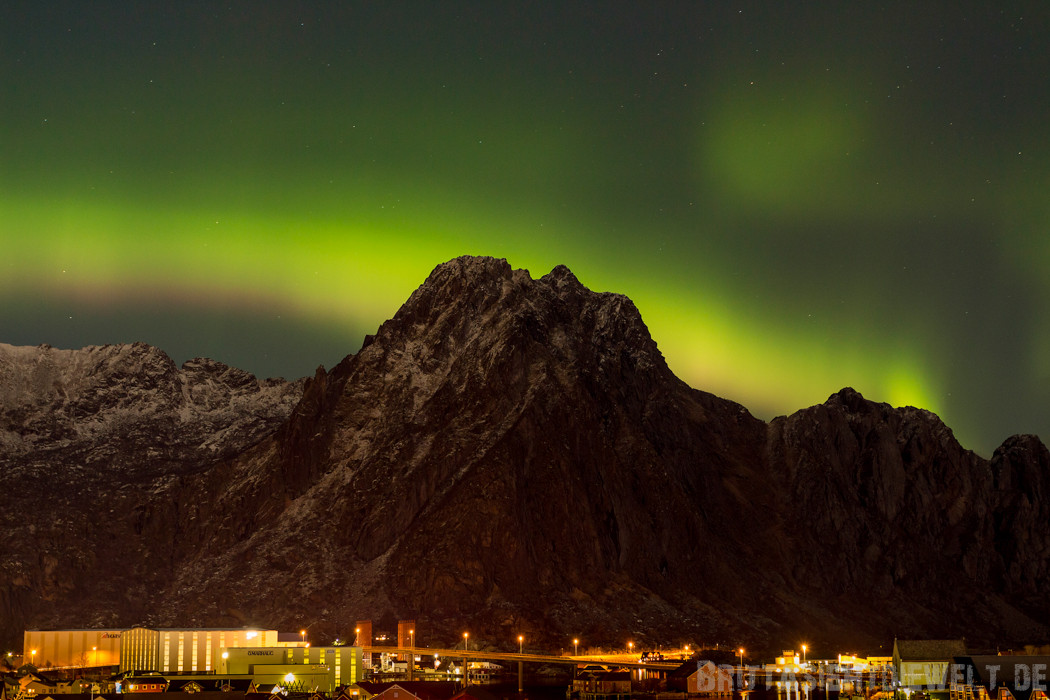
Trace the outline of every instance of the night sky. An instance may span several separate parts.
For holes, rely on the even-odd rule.
[[[204,355],[267,376],[298,377],[335,364],[389,317],[437,264],[463,254],[500,256],[538,277],[564,263],[591,289],[624,293],[634,300],[673,370],[693,386],[737,400],[765,419],[823,401],[844,385],[892,405],[917,405],[937,412],[965,445],[987,456],[1010,433],[1050,432],[1050,4],[1007,2],[538,2],[60,2],[15,0],[0,8],[0,343],[69,347],[140,340],[159,346],[178,362]]]

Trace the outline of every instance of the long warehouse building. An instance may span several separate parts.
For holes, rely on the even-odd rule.
[[[207,676],[250,677],[259,683],[280,681],[293,674],[299,687],[330,692],[339,686],[356,683],[362,679],[363,653],[361,647],[342,646],[314,647],[299,639],[281,642],[277,631],[258,628],[224,629],[152,628],[137,627],[122,629],[25,631],[24,659],[38,668],[119,667],[122,673],[157,673],[169,676]]]
[[[76,629],[74,630],[27,630],[24,634],[23,663],[28,663],[40,669],[56,668],[116,666],[120,663],[121,649],[122,629]]]
[[[137,627],[129,629],[28,630],[24,634],[23,660],[40,669],[117,666],[123,671],[206,672],[214,670],[220,647],[280,647],[277,631],[258,628],[222,629],[186,629],[182,628],[154,629]],[[299,646],[298,641],[283,646]]]

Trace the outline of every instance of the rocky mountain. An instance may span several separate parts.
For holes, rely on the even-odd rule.
[[[462,257],[440,266],[357,353],[302,383],[266,382],[206,360],[175,367],[160,351],[140,345],[67,351],[0,346],[0,480],[8,499],[2,515],[10,543],[0,555],[0,635],[13,642],[25,627],[147,624],[177,626],[254,623],[310,631],[317,639],[349,633],[356,619],[416,618],[423,643],[451,643],[466,628],[483,643],[511,645],[518,632],[558,648],[576,635],[593,643],[720,642],[774,650],[802,639],[874,649],[898,636],[963,636],[977,644],[1045,641],[1048,601],[1039,588],[1050,562],[1049,453],[1035,436],[1012,437],[988,461],[960,447],[947,427],[931,412],[874,403],[845,388],[823,404],[765,423],[737,404],[691,388],[673,376],[629,298],[589,291],[563,266],[538,279],[498,259]]]
[[[151,511],[169,482],[187,483],[271,435],[288,417],[301,397],[304,381],[258,380],[249,373],[206,359],[190,360],[180,370],[161,350],[140,343],[69,350],[0,345],[0,490],[4,495],[0,516],[5,541],[0,556],[0,640],[13,649],[24,628],[74,624],[88,626],[118,623],[149,608],[153,592],[127,574],[143,560],[152,560],[152,543],[141,536],[135,521]]]

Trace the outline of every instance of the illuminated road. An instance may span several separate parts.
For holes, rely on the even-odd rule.
[[[581,657],[554,655],[512,653],[455,649],[441,649],[418,647],[365,646],[363,650],[365,654],[374,653],[413,654],[420,656],[437,656],[458,659],[498,661],[574,665],[585,664],[600,664],[627,668],[669,671],[676,669],[681,665],[681,661],[645,662],[637,661],[620,661],[617,656],[610,656],[608,660],[601,660],[593,656]]]

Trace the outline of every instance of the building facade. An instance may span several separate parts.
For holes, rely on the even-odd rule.
[[[277,647],[277,631],[254,628],[228,629],[154,629],[137,627],[125,631],[121,637],[119,664],[122,672],[137,672],[155,671],[162,674],[171,673],[207,673],[215,670],[222,649],[233,647]]]
[[[78,630],[25,630],[24,635],[23,661],[41,669],[48,668],[93,667],[114,666],[120,663],[120,651],[123,629],[80,629]]]
[[[967,655],[964,640],[895,640],[893,654],[893,666],[899,694],[909,695],[913,691],[926,691],[930,696],[947,698],[947,674],[949,665],[954,657]]]
[[[362,667],[363,650],[359,647],[343,646],[317,647],[257,647],[224,648],[220,650],[216,671],[218,675],[241,676],[251,676],[256,682],[263,683],[271,682],[289,686],[296,690],[331,693],[340,686],[353,685],[363,680]]]

